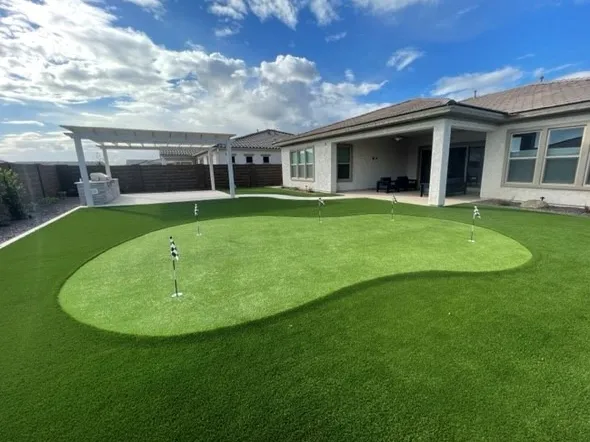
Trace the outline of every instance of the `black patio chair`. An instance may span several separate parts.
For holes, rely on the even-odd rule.
[[[385,190],[387,194],[388,193],[392,191],[393,186],[393,182],[391,177],[381,177],[379,181],[377,181],[376,186],[376,191],[378,192],[381,190]]]

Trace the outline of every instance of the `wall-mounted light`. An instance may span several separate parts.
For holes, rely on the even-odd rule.
[[[399,141],[403,140],[403,137],[399,136],[395,136],[397,137],[394,137],[394,140],[397,142],[401,142]]]

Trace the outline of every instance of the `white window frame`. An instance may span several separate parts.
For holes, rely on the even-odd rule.
[[[289,159],[290,177],[292,181],[306,181],[310,182],[315,180],[315,150],[314,146],[296,149],[289,150]],[[308,162],[307,155],[307,150],[311,150],[313,157],[313,162]],[[312,173],[307,177],[307,170],[310,165],[312,168]],[[303,166],[303,176],[299,176],[299,172],[300,166]],[[305,160],[302,164],[300,160],[302,152]],[[293,154],[295,154],[296,162],[294,165],[293,161]],[[297,171],[293,174],[293,170]],[[295,166],[295,169],[292,168]]]
[[[535,182],[535,173],[538,166],[538,162],[540,154],[543,131],[542,129],[532,129],[530,130],[524,130],[512,131],[508,133],[508,137],[506,158],[504,178],[504,184],[513,185],[533,185]],[[537,148],[534,156],[526,157],[511,157],[511,151],[512,141],[514,137],[523,134],[528,134],[531,133],[536,133],[537,135],[536,142]],[[510,161],[534,161],[533,176],[531,181],[508,181],[510,166]]]
[[[509,128],[506,132],[502,178],[501,187],[512,188],[521,188],[567,190],[590,191],[590,123],[587,118],[582,117],[561,124],[557,122],[553,124],[549,122],[536,125],[519,125],[513,128]],[[574,183],[569,184],[555,183],[543,183],[549,138],[549,134],[550,130],[568,129],[571,128],[584,128],[581,146]],[[507,181],[510,156],[510,145],[512,136],[521,133],[529,133],[532,132],[540,132],[539,148],[537,154],[535,166],[534,178],[532,183],[522,182],[513,182]]]
[[[336,147],[336,168],[337,182],[351,182],[353,179],[353,145],[345,143],[338,143]],[[349,161],[346,163],[338,163],[338,147],[349,148]],[[342,165],[346,165],[345,164],[349,166],[349,174],[348,178],[338,178],[338,166],[342,164]]]
[[[582,156],[582,152],[584,145],[584,139],[586,131],[585,125],[569,125],[571,126],[553,127],[547,128],[547,133],[545,139],[545,147],[543,152],[542,167],[540,178],[540,184],[544,186],[575,187],[576,183],[577,174]],[[579,151],[577,155],[569,155],[549,156],[548,154],[551,131],[560,130],[566,130],[568,129],[582,129],[582,139],[580,143]],[[567,159],[570,158],[577,158],[576,168],[574,172],[573,183],[548,183],[544,182],[547,161],[550,159]]]

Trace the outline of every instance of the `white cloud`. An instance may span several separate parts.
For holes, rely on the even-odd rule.
[[[122,0],[126,2],[135,4],[140,7],[144,9],[153,13],[156,17],[160,17],[165,11],[164,5],[162,0]]]
[[[523,72],[515,67],[508,66],[491,72],[477,73],[468,73],[452,77],[444,77],[438,80],[435,84],[435,89],[431,91],[432,95],[437,96],[444,96],[455,99],[463,99],[473,96],[474,91],[477,90],[479,95],[490,93],[509,88],[523,77]]]
[[[532,75],[537,79],[548,74],[561,71],[569,68],[575,66],[575,64],[571,63],[569,63],[552,68],[548,68],[548,69],[541,67],[534,70]]]
[[[231,18],[235,20],[241,20],[246,16],[248,12],[246,4],[244,0],[216,0],[210,5],[209,10],[212,14],[219,16]]]
[[[29,125],[44,126],[44,123],[34,120],[6,120],[1,122],[3,123],[1,124],[18,125]]]
[[[359,98],[379,89],[384,83],[355,83],[350,80],[336,84],[323,80],[314,62],[305,58],[284,54],[251,66],[243,60],[215,52],[208,52],[196,44],[176,51],[155,44],[144,32],[116,26],[117,17],[101,3],[88,3],[77,0],[46,0],[43,4],[20,0],[0,0],[0,99],[24,103],[31,109],[42,108],[38,114],[47,125],[62,124],[116,125],[122,127],[245,133],[264,127],[274,127],[288,131],[301,131],[379,106],[379,103],[360,103]],[[60,151],[74,158],[70,140],[38,134],[19,137],[0,138],[0,157],[21,155],[30,158]]]
[[[250,13],[254,14],[262,21],[272,18],[277,19],[294,30],[298,23],[299,12],[307,8],[315,18],[319,25],[327,25],[339,19],[338,9],[346,2],[342,0],[205,0],[209,3],[208,12],[221,17],[236,20],[243,20]],[[376,14],[393,13],[414,5],[436,4],[438,0],[348,0],[355,7]]]
[[[320,25],[326,25],[331,23],[339,18],[338,14],[336,11],[336,5],[334,0],[310,0],[309,7],[311,11],[314,15]]]
[[[347,81],[352,82],[355,80],[355,76],[353,71],[350,69],[346,69],[345,72],[345,77]]]
[[[215,36],[218,37],[225,37],[235,35],[239,33],[239,28],[236,26],[232,27],[228,26],[221,28],[216,28],[214,31]]]
[[[438,3],[438,0],[352,0],[352,3],[358,7],[367,9],[372,12],[376,13],[391,12],[395,12],[411,6],[422,4],[434,4]]]
[[[344,31],[344,32],[329,35],[325,37],[326,42],[333,42],[338,41],[346,37],[347,33],[347,32]]]
[[[386,64],[387,66],[392,67],[399,71],[403,70],[415,61],[425,55],[425,53],[414,48],[410,47],[406,47],[398,50],[394,53],[390,57]]]
[[[535,57],[535,54],[531,53],[528,53],[518,57],[517,60],[521,60],[529,58],[531,58]]]
[[[456,14],[457,17],[460,17],[473,11],[479,8],[479,5],[476,4],[459,10]]]
[[[577,72],[571,73],[557,78],[556,80],[566,80],[575,79],[586,78],[590,78],[590,71],[579,71]]]

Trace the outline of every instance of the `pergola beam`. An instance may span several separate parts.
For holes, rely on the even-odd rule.
[[[86,202],[87,206],[93,206],[93,201],[89,178],[84,155],[82,143],[83,139],[90,140],[97,144],[103,153],[106,174],[111,178],[111,173],[107,150],[114,150],[171,150],[170,146],[175,145],[180,149],[194,150],[194,158],[207,152],[209,159],[209,170],[212,190],[215,190],[215,179],[211,153],[213,149],[220,145],[226,145],[228,156],[228,174],[231,198],[235,198],[235,186],[231,150],[231,138],[236,134],[214,133],[205,133],[127,129],[96,127],[68,126],[62,126],[69,131],[66,135],[74,140]]]

